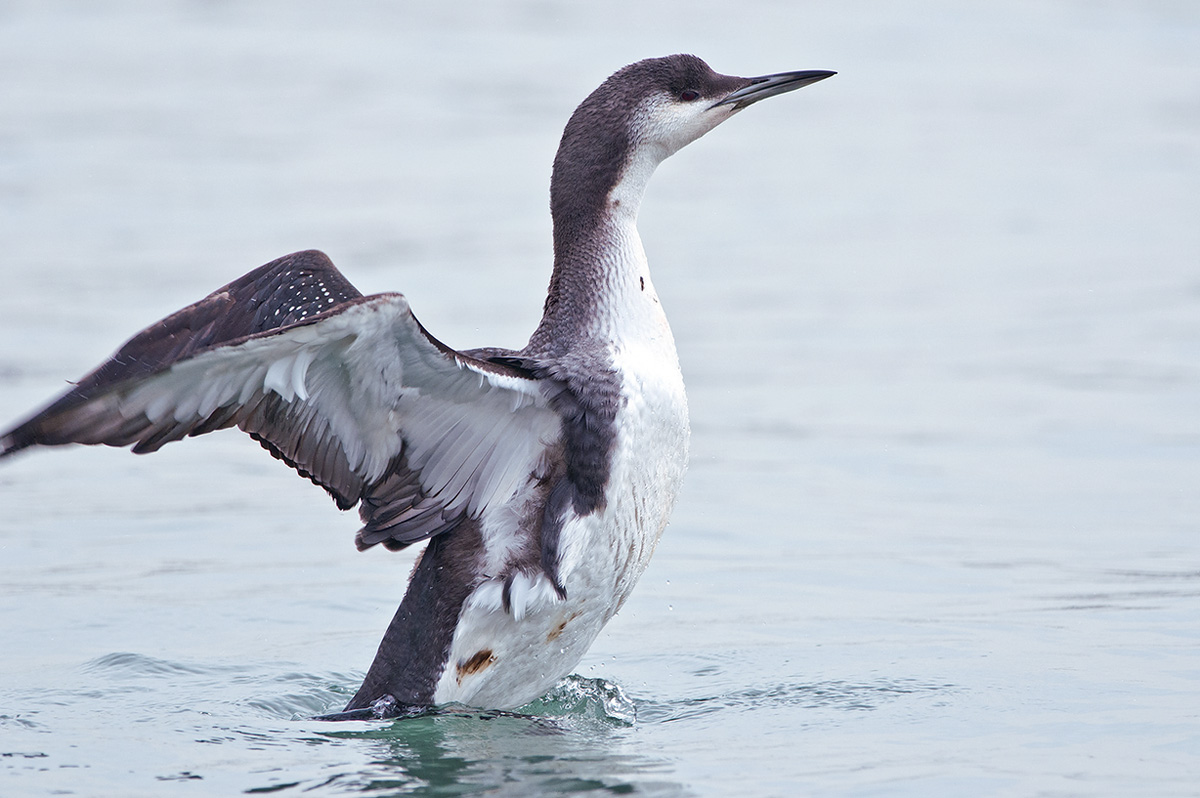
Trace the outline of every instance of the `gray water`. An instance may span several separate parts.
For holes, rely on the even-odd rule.
[[[642,234],[676,333],[692,402],[694,460],[671,527],[634,597],[557,694],[515,716],[451,711],[388,723],[321,724],[307,718],[340,707],[356,687],[401,594],[413,555],[353,551],[354,519],[235,432],[177,444],[150,458],[87,448],[28,454],[0,465],[0,794],[108,796],[307,795],[1200,795],[1200,6],[1192,2],[559,3],[225,3],[0,3],[0,424],[16,420],[96,364],[137,329],[269,259],[300,248],[322,247],[363,291],[403,290],[427,327],[452,346],[520,346],[538,318],[550,262],[546,185],[559,131],[575,104],[613,69],[642,57],[691,50],[725,73],[836,68],[837,78],[754,107],[663,165],[643,205]]]

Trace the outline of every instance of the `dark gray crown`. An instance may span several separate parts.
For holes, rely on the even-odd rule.
[[[745,84],[745,79],[718,74],[697,56],[682,54],[643,60],[627,66],[613,74],[578,106],[567,124],[555,159],[551,187],[551,206],[555,221],[555,239],[556,253],[577,238],[581,225],[587,225],[602,211],[605,199],[620,177],[634,144],[632,137],[636,115],[649,97],[664,95],[684,101],[714,101]]]

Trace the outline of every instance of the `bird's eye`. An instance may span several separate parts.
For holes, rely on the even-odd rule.
[[[679,99],[684,102],[692,102],[699,98],[699,92],[692,90],[682,90],[679,95]]]

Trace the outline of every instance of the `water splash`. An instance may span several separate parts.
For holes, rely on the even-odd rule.
[[[519,712],[544,717],[563,717],[594,720],[621,726],[632,726],[636,720],[636,706],[619,685],[600,678],[586,678],[573,673],[560,682],[547,694],[521,708]]]
[[[357,680],[350,674],[317,675],[298,672],[272,676],[269,681],[258,686],[252,698],[240,702],[266,716],[294,721],[320,719],[334,722],[349,721],[385,721],[397,723],[432,717],[490,719],[505,716],[530,720],[618,727],[631,727],[637,719],[636,704],[619,685],[601,678],[586,678],[572,673],[540,698],[512,711],[483,710],[459,705],[401,708],[394,712],[384,711],[373,715],[369,712],[341,713],[341,708],[355,691],[348,687]]]

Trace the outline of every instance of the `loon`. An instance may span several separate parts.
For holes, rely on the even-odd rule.
[[[235,426],[332,496],[339,509],[359,508],[358,548],[398,549],[428,541],[363,683],[340,717],[387,717],[413,708],[452,703],[487,709],[515,709],[541,696],[575,667],[603,627],[620,609],[644,570],[668,521],[688,460],[689,419],[676,345],[651,279],[635,221],[647,182],[661,161],[754,102],[823,80],[835,72],[810,70],[746,78],[718,74],[697,56],[676,55],[639,61],[617,71],[579,105],[566,126],[553,165],[551,188],[554,263],[543,316],[524,349],[453,350],[425,331],[400,293],[363,296],[320,251],[301,251],[270,262],[142,331],[50,405],[0,436],[0,459],[32,446],[104,444],[147,454],[184,437]]]

